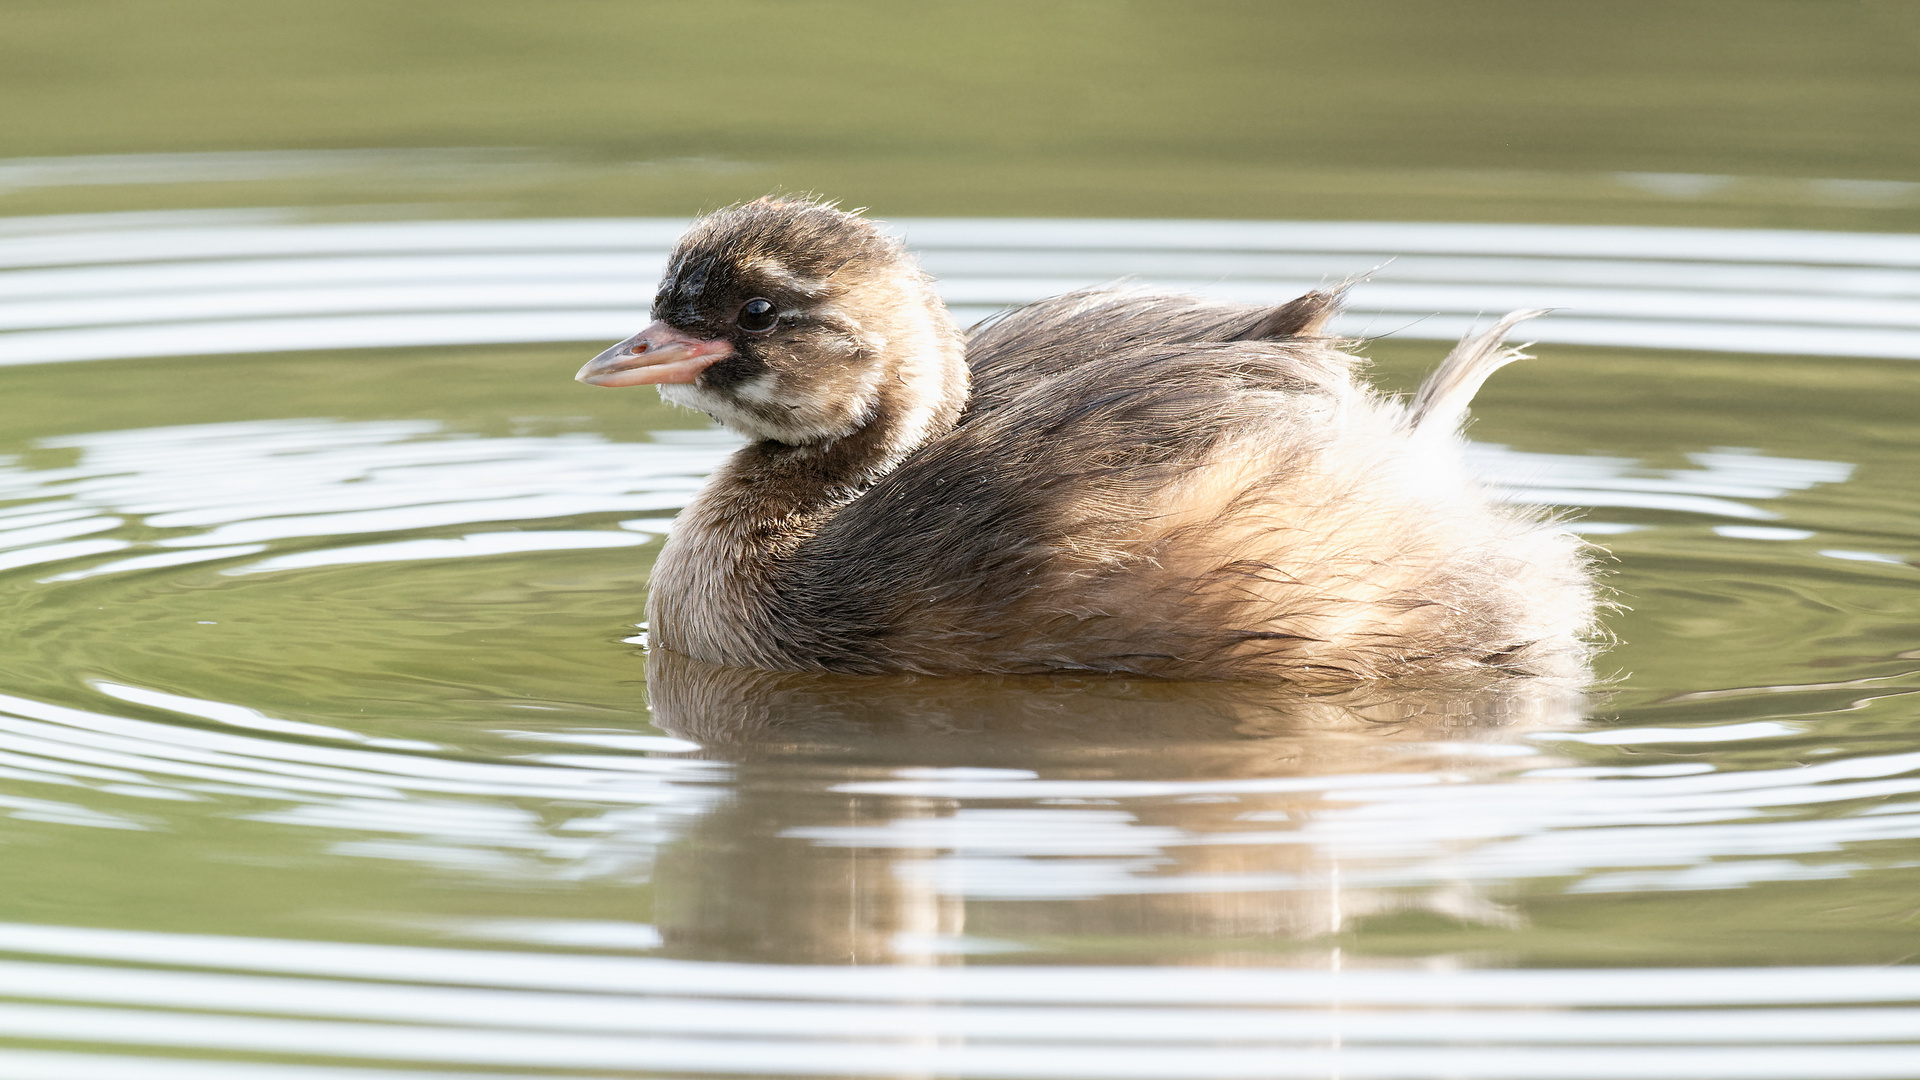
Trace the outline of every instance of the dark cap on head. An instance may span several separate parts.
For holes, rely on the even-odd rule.
[[[715,212],[699,220],[677,245],[654,299],[653,317],[688,332],[725,333],[736,307],[752,297],[780,292],[790,301],[813,302],[828,299],[841,280],[885,272],[906,255],[901,244],[867,220],[818,200],[768,197]]]
[[[599,386],[656,384],[667,401],[702,411],[749,438],[793,445],[826,443],[871,428],[874,444],[892,447],[875,460],[892,460],[930,436],[937,416],[949,423],[964,405],[967,381],[962,338],[925,274],[900,242],[855,214],[809,199],[767,198],[716,212],[694,223],[676,247],[653,303],[654,325],[597,356],[576,377]]]

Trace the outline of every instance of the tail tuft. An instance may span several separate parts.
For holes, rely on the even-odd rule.
[[[1464,338],[1449,354],[1439,367],[1423,384],[1416,395],[1408,415],[1407,424],[1411,433],[1428,438],[1443,437],[1457,433],[1464,421],[1472,399],[1493,372],[1513,361],[1533,358],[1517,348],[1503,348],[1503,339],[1518,323],[1546,314],[1549,309],[1530,309],[1510,313],[1484,332]]]

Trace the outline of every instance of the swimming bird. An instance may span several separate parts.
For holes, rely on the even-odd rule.
[[[1523,311],[1460,343],[1408,404],[1376,392],[1357,377],[1361,360],[1324,332],[1340,294],[1321,290],[1273,307],[1138,290],[1078,290],[1006,313],[963,335],[906,246],[866,218],[814,200],[769,198],[721,210],[697,221],[677,244],[652,305],[653,324],[591,360],[576,377],[595,386],[657,385],[666,401],[701,411],[748,439],[679,516],[655,567],[647,606],[651,644],[713,663],[771,670],[949,674],[1091,671],[1181,679],[1249,679],[1308,684],[1469,675],[1578,677],[1585,669],[1596,595],[1579,540],[1535,513],[1498,504],[1464,469],[1460,431],[1469,401],[1490,372],[1522,355],[1500,344]]]

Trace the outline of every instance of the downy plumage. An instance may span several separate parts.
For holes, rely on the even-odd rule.
[[[721,211],[697,222],[676,248],[652,308],[656,323],[588,363],[579,379],[602,386],[659,384],[666,400],[703,411],[749,439],[681,515],[655,569],[648,609],[653,644],[711,662],[778,670],[1003,674],[1078,669],[1180,678],[1343,682],[1371,678],[1502,674],[1577,677],[1584,672],[1595,599],[1580,541],[1532,513],[1495,503],[1464,470],[1459,432],[1469,401],[1487,375],[1517,356],[1500,341],[1524,311],[1461,343],[1408,406],[1355,379],[1359,360],[1322,332],[1339,294],[1316,291],[1274,308],[1131,290],[1084,290],[1020,308],[963,335],[906,249],[867,220],[815,202],[767,199]]]

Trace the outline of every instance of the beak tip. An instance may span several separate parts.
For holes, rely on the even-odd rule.
[[[705,369],[733,352],[732,346],[724,339],[699,339],[657,322],[644,331],[606,350],[591,360],[575,374],[576,381],[597,387],[612,388],[639,385],[695,382]]]

